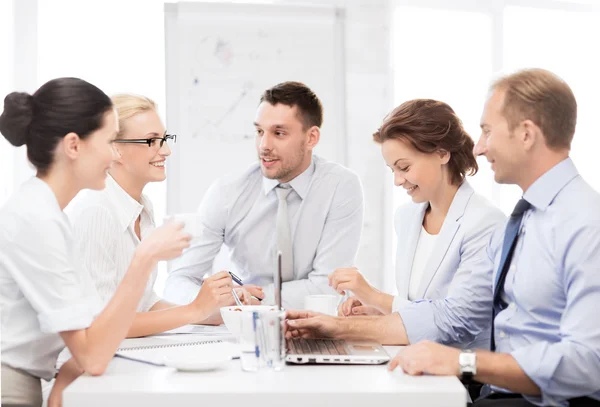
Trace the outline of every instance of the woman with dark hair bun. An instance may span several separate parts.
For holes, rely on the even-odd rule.
[[[0,116],[0,132],[14,146],[27,145],[27,157],[37,171],[36,176],[24,183],[0,210],[0,263],[1,351],[2,405],[23,406],[42,406],[41,379],[50,380],[55,376],[55,365],[59,353],[66,345],[73,356],[60,370],[49,401],[50,406],[60,405],[62,389],[69,379],[83,372],[95,375],[102,374],[130,327],[147,280],[157,262],[179,256],[189,244],[190,236],[184,233],[182,224],[169,223],[153,231],[137,248],[126,275],[112,299],[103,308],[90,277],[80,272],[74,258],[73,239],[69,222],[62,210],[81,189],[104,189],[107,172],[116,156],[113,143],[118,131],[118,122],[110,98],[94,85],[77,78],[59,78],[46,83],[32,95],[20,92],[11,93],[4,99],[4,112]]]

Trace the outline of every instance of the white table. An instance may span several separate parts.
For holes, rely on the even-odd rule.
[[[431,376],[413,377],[405,375],[401,371],[388,372],[386,365],[372,366],[318,366],[314,365],[298,366],[286,366],[282,372],[263,371],[251,373],[241,371],[240,361],[234,361],[225,369],[209,372],[183,373],[167,367],[161,367],[115,358],[110,364],[105,374],[99,377],[81,376],[65,390],[63,401],[64,407],[179,406],[230,407],[314,407],[331,407],[335,406],[354,407],[400,407],[466,407],[466,391],[458,379],[454,377],[435,377]],[[386,347],[389,354],[394,357],[400,347]]]

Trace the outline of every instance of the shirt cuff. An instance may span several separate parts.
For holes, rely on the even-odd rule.
[[[40,324],[40,330],[45,333],[55,333],[74,330],[86,329],[91,325],[94,319],[102,310],[102,305],[99,300],[93,298],[89,299],[84,299],[75,304],[56,310],[52,310],[38,314],[38,320]]]
[[[549,343],[541,342],[530,346],[522,347],[510,353],[525,373],[540,389],[541,393],[541,397],[531,397],[527,399],[535,404],[553,405],[558,402],[547,393],[551,386],[551,381],[562,359],[562,355],[557,352],[548,352]]]
[[[409,340],[409,344],[414,344],[423,340],[429,340],[437,342],[440,342],[440,338],[438,338],[438,330],[435,323],[434,314],[432,308],[427,306],[422,307],[418,306],[419,302],[408,302],[397,311],[402,319],[405,328],[406,334]]]

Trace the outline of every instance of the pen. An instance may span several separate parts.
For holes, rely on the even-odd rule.
[[[238,285],[243,286],[243,283],[240,278],[236,276],[233,272],[229,271],[228,272],[232,278],[232,280],[238,284]]]
[[[234,274],[233,272],[229,271],[228,272],[232,278],[233,281],[239,285],[242,286],[244,285],[241,279]],[[251,297],[259,301],[262,301],[262,299],[261,299],[254,296]]]

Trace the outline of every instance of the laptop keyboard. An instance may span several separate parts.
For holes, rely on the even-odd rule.
[[[288,353],[302,355],[306,354],[327,355],[348,355],[344,340],[314,339],[287,339],[286,342]]]

